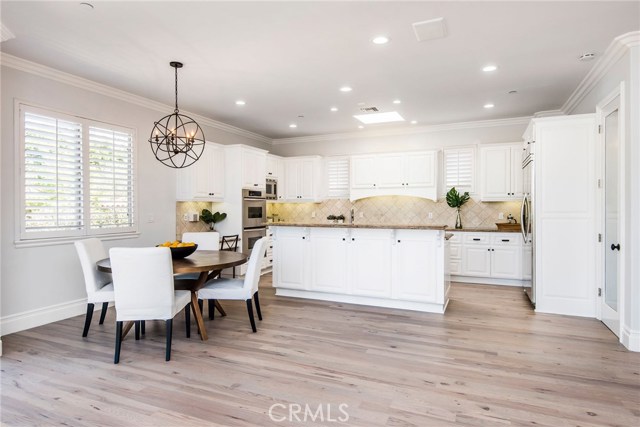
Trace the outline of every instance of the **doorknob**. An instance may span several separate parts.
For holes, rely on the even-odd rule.
[[[611,244],[611,250],[616,250],[616,248],[619,252],[620,250],[620,244],[616,244],[618,245]]]

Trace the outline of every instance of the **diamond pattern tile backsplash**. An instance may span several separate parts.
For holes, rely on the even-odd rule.
[[[452,228],[455,226],[456,210],[449,207],[444,199],[437,202],[420,198],[401,196],[386,196],[362,199],[352,202],[347,199],[332,199],[317,203],[267,203],[267,217],[274,217],[274,221],[283,220],[288,222],[317,223],[329,222],[326,217],[330,215],[344,215],[348,223],[352,207],[355,212],[355,223],[380,224],[421,224],[446,225]],[[485,203],[470,199],[461,209],[461,215],[463,228],[495,228],[495,222],[505,222],[509,213],[519,220],[521,202],[497,202]],[[504,213],[504,220],[499,220],[498,216],[500,212]],[[429,220],[429,212],[433,214]],[[315,212],[315,218],[311,217]]]
[[[189,202],[176,202],[176,239],[181,240],[181,237],[184,232],[203,232],[210,231],[210,226],[202,221],[192,222],[184,221],[183,216],[188,213],[196,213],[200,214],[203,209],[212,209],[212,202],[200,202],[193,201]]]

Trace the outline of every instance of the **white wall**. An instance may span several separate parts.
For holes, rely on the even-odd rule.
[[[173,110],[169,105],[164,113],[38,75],[3,66],[1,70],[1,150],[0,249],[2,253],[0,275],[0,334],[5,334],[84,312],[86,295],[79,262],[73,244],[27,248],[14,247],[16,214],[15,207],[15,189],[18,172],[15,163],[14,98],[46,107],[132,128],[137,131],[137,162],[138,188],[139,238],[104,242],[108,246],[146,246],[173,239],[175,234],[175,171],[163,165],[154,158],[147,141],[154,121]],[[241,143],[266,148],[264,144],[246,137],[208,126],[202,126],[207,140],[223,144]],[[151,215],[154,219],[153,223],[146,222]]]
[[[518,142],[522,140],[522,136],[529,120],[524,118],[517,120],[512,120],[472,123],[457,127],[434,126],[415,129],[416,133],[401,135],[390,135],[376,136],[375,133],[362,132],[363,136],[345,135],[330,135],[319,138],[304,138],[285,140],[276,140],[274,145],[270,151],[282,156],[319,155],[323,156],[361,154],[382,152],[420,150],[425,149],[434,149],[452,146],[471,145],[481,143],[497,143]]]
[[[574,114],[587,113],[594,113],[597,104],[619,87],[621,81],[625,82],[625,95],[626,101],[624,106],[625,114],[625,185],[625,238],[626,246],[624,250],[625,262],[625,282],[620,285],[624,287],[625,300],[622,341],[627,347],[640,352],[640,262],[640,224],[638,217],[640,210],[640,52],[640,45],[628,49],[626,53],[608,69],[604,76],[592,87],[570,113]]]

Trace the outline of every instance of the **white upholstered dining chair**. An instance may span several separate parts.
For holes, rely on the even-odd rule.
[[[123,321],[136,321],[136,340],[141,321],[152,320],[164,320],[166,325],[166,360],[170,361],[173,319],[177,313],[186,307],[185,313],[187,333],[187,338],[190,334],[190,291],[184,290],[174,290],[173,268],[170,249],[166,247],[154,247],[150,248],[113,248],[109,251],[112,271],[115,298],[116,318],[116,342],[114,363],[119,363],[120,352],[122,341]]]
[[[99,271],[96,266],[96,262],[100,260],[108,257],[106,250],[100,240],[95,238],[91,238],[74,242],[83,272],[87,296],[87,308],[84,327],[82,335],[85,338],[88,334],[95,305],[102,303],[102,307],[99,324],[103,324],[107,311],[109,303],[114,301],[114,295],[111,274]]]
[[[262,320],[262,316],[259,302],[258,285],[260,277],[260,272],[261,264],[266,252],[267,246],[267,238],[263,237],[255,243],[252,250],[244,280],[242,279],[217,279],[211,280],[202,288],[198,292],[198,299],[223,300],[245,300],[253,333],[257,331],[253,314],[252,299],[254,299],[259,320]]]

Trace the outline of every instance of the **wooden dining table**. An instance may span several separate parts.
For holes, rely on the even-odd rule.
[[[197,291],[203,287],[209,279],[216,277],[223,269],[234,267],[243,264],[247,261],[248,256],[240,252],[199,250],[185,258],[172,260],[174,274],[198,273],[197,279],[181,278],[175,278],[175,290],[189,290],[191,293],[191,305],[200,336],[203,341],[208,339],[201,311],[198,302]],[[112,273],[110,259],[106,258],[98,261],[96,264],[98,271]],[[223,309],[218,304],[216,305],[223,315],[225,314]]]

